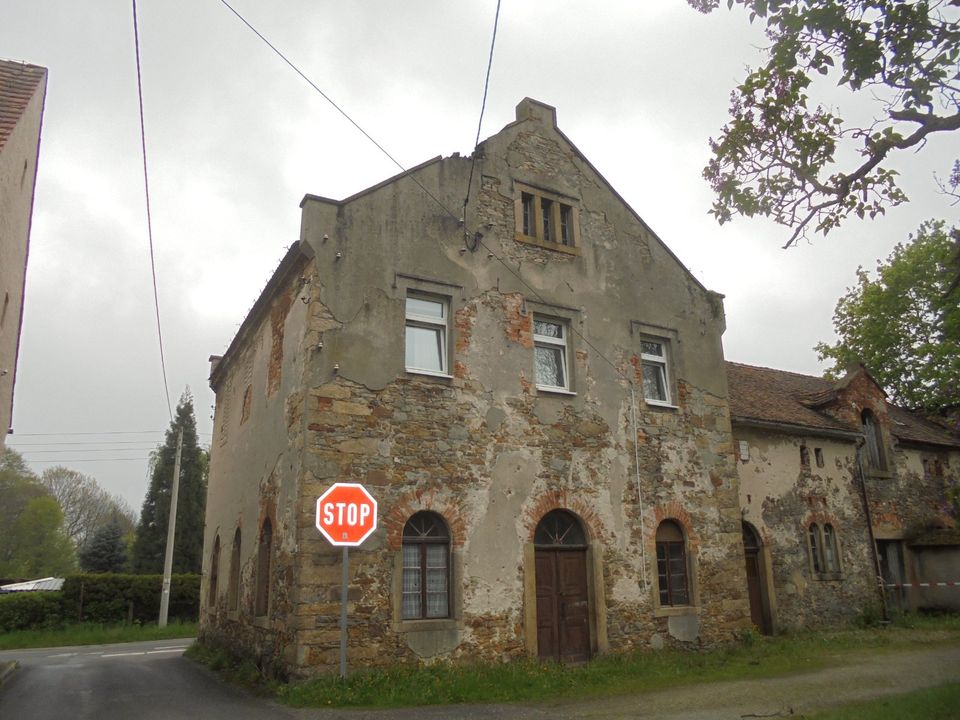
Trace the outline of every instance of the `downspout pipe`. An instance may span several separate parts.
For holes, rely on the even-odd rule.
[[[881,601],[882,618],[885,623],[890,621],[886,595],[873,524],[866,486],[866,475],[864,471],[862,453],[866,440],[864,436],[856,442],[855,454],[861,492],[865,514],[870,545],[874,565],[875,579]]]

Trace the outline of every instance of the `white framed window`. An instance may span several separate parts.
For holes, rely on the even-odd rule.
[[[408,371],[423,373],[444,375],[448,374],[447,347],[449,304],[446,299],[434,296],[410,294],[406,298],[405,345],[405,364]]]
[[[669,365],[669,354],[667,341],[659,338],[642,338],[641,343],[641,363],[644,397],[647,403],[657,405],[672,406],[670,386]]]
[[[570,382],[568,368],[568,346],[569,324],[563,320],[535,315],[533,319],[534,337],[535,382],[538,389],[570,391]]]

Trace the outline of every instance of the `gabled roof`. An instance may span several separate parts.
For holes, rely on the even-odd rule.
[[[0,149],[1,151],[47,72],[45,68],[24,63],[6,60],[0,60]]]
[[[829,403],[845,385],[845,379],[836,382],[823,378],[727,361],[726,365],[731,416],[734,422],[766,424],[793,427],[798,431],[818,432],[827,434],[838,433],[860,434],[861,429],[817,409]],[[960,439],[939,426],[901,408],[888,404],[892,434],[902,441],[956,447],[960,447]]]

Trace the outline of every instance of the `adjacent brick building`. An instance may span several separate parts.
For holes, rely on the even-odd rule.
[[[0,60],[0,449],[4,445],[7,432],[11,425],[14,387],[21,329],[26,271],[42,119],[46,88],[47,72],[45,68],[13,61]]]
[[[307,195],[302,202],[301,239],[288,252],[223,356],[211,358],[211,383],[217,397],[207,505],[201,632],[255,654],[264,665],[303,675],[337,666],[341,557],[314,528],[316,499],[333,481],[362,482],[379,500],[380,529],[350,557],[349,654],[352,666],[428,660],[495,660],[528,655],[575,662],[608,651],[679,644],[696,646],[726,641],[751,625],[750,556],[744,549],[743,467],[735,453],[721,338],[724,328],[722,297],[703,288],[557,127],[554,109],[526,98],[517,108],[517,120],[480,145],[473,157],[437,158],[342,201]],[[851,593],[851,602],[873,592],[866,580]],[[771,578],[766,597],[789,595]],[[773,517],[760,530],[782,535]]]

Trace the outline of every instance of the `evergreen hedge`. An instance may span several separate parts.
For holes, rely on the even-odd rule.
[[[163,575],[106,574],[82,574],[67,577],[61,591],[11,593],[0,595],[0,631],[52,628],[66,623],[87,622],[111,624],[128,622],[155,623],[158,618]],[[199,614],[200,576],[195,574],[172,575],[168,616],[169,620],[196,621]]]
[[[41,592],[29,592],[0,594],[0,631],[5,632],[26,629],[40,629],[56,627],[62,623],[62,600],[60,591],[43,591]]]
[[[66,621],[111,623],[122,622],[156,622],[159,614],[162,575],[102,574],[83,574],[67,577],[62,588],[63,615]],[[168,613],[169,620],[180,619],[186,621],[196,621],[199,614],[200,576],[195,574],[172,575]]]

